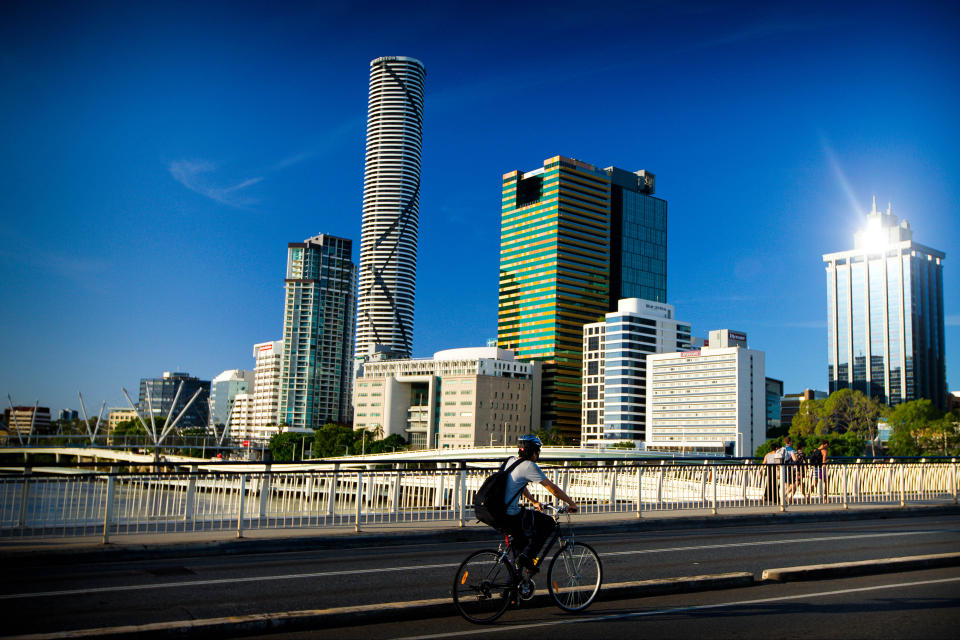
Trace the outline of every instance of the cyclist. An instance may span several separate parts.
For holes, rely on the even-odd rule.
[[[502,528],[513,537],[514,548],[519,549],[518,564],[527,570],[530,575],[536,574],[539,570],[534,561],[543,545],[556,525],[554,519],[542,513],[542,504],[536,500],[526,487],[529,482],[537,482],[553,495],[567,504],[569,513],[575,513],[578,509],[576,503],[559,487],[548,479],[537,464],[542,444],[537,436],[529,434],[521,436],[518,440],[518,454],[507,461],[505,468],[509,468],[517,458],[524,460],[512,470],[506,484],[505,498],[507,502],[506,517]],[[536,511],[519,507],[519,495],[526,497],[533,505]]]

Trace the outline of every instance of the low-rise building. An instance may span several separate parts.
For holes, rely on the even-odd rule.
[[[765,439],[766,426],[765,405],[765,352],[747,349],[746,334],[728,330],[710,331],[708,347],[676,353],[652,354],[647,356],[648,372],[647,400],[648,449],[734,454],[738,456],[751,455]]]
[[[799,410],[801,404],[807,400],[818,399],[823,399],[828,396],[827,392],[810,389],[807,389],[802,392],[793,394],[785,394],[781,399],[781,415],[780,420],[781,426],[789,428],[792,424],[793,419]]]
[[[442,350],[429,359],[367,361],[358,370],[354,388],[354,429],[367,429],[382,437],[397,433],[417,448],[459,448],[483,445],[515,444],[518,436],[538,429],[540,425],[540,364],[516,361],[512,351],[490,347]]]
[[[115,407],[113,408],[109,408],[108,421],[108,430],[111,434],[119,424],[130,421],[138,421],[137,413],[134,409]]]
[[[11,411],[10,406],[4,410],[4,422],[6,423],[9,436],[13,438],[19,437],[25,437],[30,434],[49,433],[51,422],[51,413],[49,407],[31,406],[13,406]]]

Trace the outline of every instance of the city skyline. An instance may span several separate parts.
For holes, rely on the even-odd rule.
[[[133,7],[117,12],[102,4],[44,12],[42,5],[12,4],[0,26],[3,73],[3,120],[2,225],[3,330],[8,339],[0,387],[17,404],[76,409],[78,389],[94,405],[125,406],[120,390],[160,371],[187,371],[205,380],[226,369],[250,367],[249,345],[278,338],[283,327],[282,251],[289,239],[325,233],[360,241],[364,124],[369,60],[386,54],[416,57],[428,67],[413,356],[426,357],[441,349],[479,345],[496,336],[500,175],[516,167],[534,167],[553,154],[656,172],[659,190],[670,203],[668,300],[698,337],[719,326],[742,330],[767,357],[767,375],[784,381],[786,393],[827,388],[827,362],[823,254],[843,250],[863,223],[873,195],[910,222],[918,242],[943,250],[948,388],[960,388],[960,301],[953,262],[960,244],[953,222],[959,187],[948,178],[960,167],[960,96],[954,77],[960,50],[951,35],[957,19],[948,5],[813,6],[801,14],[779,6],[753,11],[694,3],[681,7],[623,5],[626,21],[568,7],[545,21],[533,7],[510,7],[508,21],[481,7],[362,16],[346,8],[288,9],[266,16],[249,5],[239,5],[228,22],[211,7]],[[488,38],[495,24],[503,38]]]

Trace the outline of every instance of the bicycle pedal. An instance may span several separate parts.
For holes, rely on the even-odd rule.
[[[526,601],[532,599],[535,593],[536,589],[535,583],[531,578],[519,584],[518,592],[521,599]]]

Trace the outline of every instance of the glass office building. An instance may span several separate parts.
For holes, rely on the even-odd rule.
[[[826,264],[828,321],[828,380],[830,392],[850,387],[891,405],[920,398],[929,398],[939,409],[944,407],[946,395],[942,264],[946,254],[914,242],[911,229],[905,220],[899,223],[888,207],[886,212],[878,211],[874,199],[873,210],[868,214],[866,226],[855,235],[855,249],[822,256]]]
[[[647,171],[630,172],[612,167],[602,169],[578,160],[557,156],[546,160],[542,167],[528,172],[513,171],[503,176],[498,327],[498,347],[513,350],[520,359],[543,362],[541,424],[578,441],[581,435],[581,399],[582,329],[585,324],[601,320],[607,312],[617,310],[617,301],[623,298],[642,298],[663,302],[666,296],[666,202],[652,197],[656,179]]]

